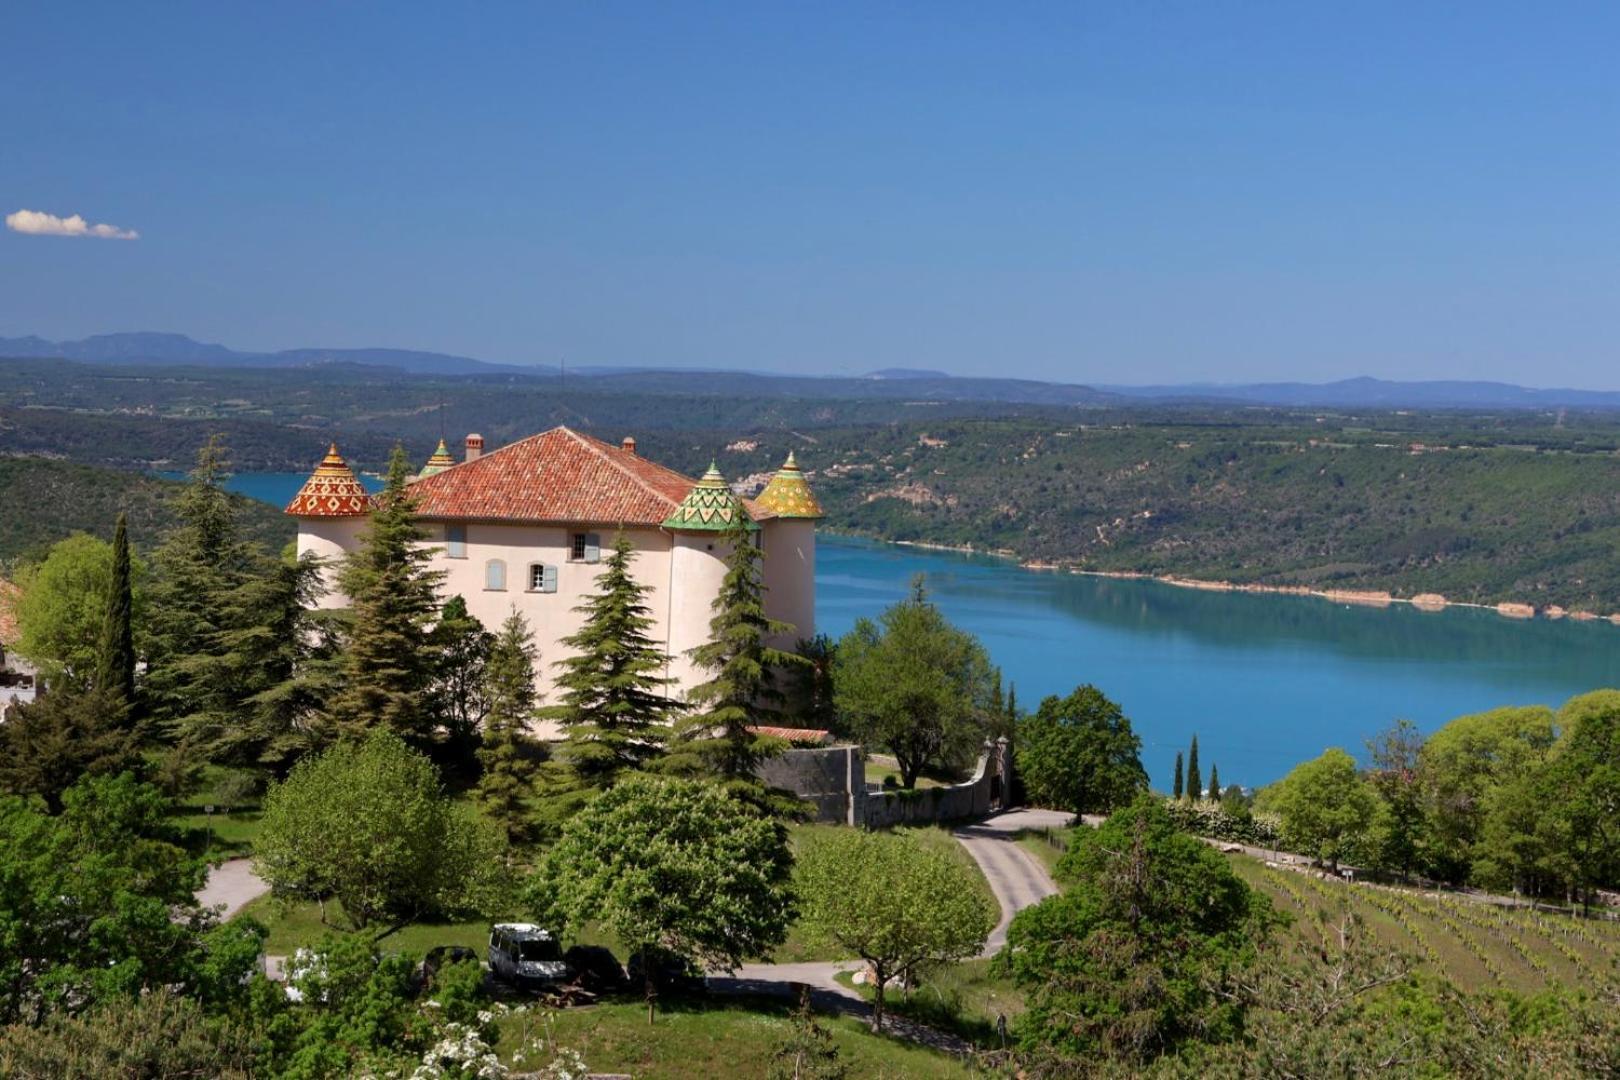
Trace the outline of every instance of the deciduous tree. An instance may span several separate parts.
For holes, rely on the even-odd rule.
[[[362,928],[386,916],[412,918],[431,913],[480,912],[490,906],[504,875],[504,840],[499,829],[454,806],[442,791],[434,764],[391,732],[377,731],[363,741],[344,741],[296,765],[285,781],[272,787],[265,798],[262,826],[254,848],[255,868],[280,896],[321,901],[337,898],[354,928]]]
[[[986,652],[975,637],[951,625],[927,597],[920,575],[910,598],[887,609],[876,622],[862,618],[837,646],[834,682],[838,706],[852,733],[871,747],[884,747],[896,756],[903,787],[912,788],[923,771],[932,766],[963,767],[972,760],[989,730],[991,668]]]
[[[1365,849],[1380,808],[1374,789],[1360,774],[1353,758],[1342,749],[1331,748],[1315,759],[1296,766],[1279,784],[1270,798],[1270,805],[1281,817],[1284,836],[1295,849],[1329,864],[1335,871],[1342,859],[1359,856]]]
[[[80,532],[54,544],[42,563],[23,565],[14,578],[21,591],[15,605],[19,636],[14,651],[34,664],[50,688],[88,688],[94,680],[101,653],[100,647],[112,592],[114,554],[112,544]],[[132,555],[130,564],[132,617],[140,641],[140,624],[145,612],[144,593],[145,565]]]
[[[941,852],[927,849],[909,834],[840,830],[816,837],[800,855],[797,874],[805,928],[815,936],[865,961],[873,973],[875,1026],[882,1029],[886,987],[891,980],[908,978],[927,965],[946,963],[978,954],[999,914],[983,894],[975,871]]]
[[[766,956],[783,941],[794,912],[790,853],[783,825],[760,815],[715,783],[639,775],[622,779],[568,821],[534,877],[534,901],[543,920],[559,917],[573,926],[597,922],[631,952],[642,955],[651,1020],[655,991],[653,954],[663,951],[690,962],[733,971],[746,958]]]
[[[1030,799],[1037,804],[1079,813],[1108,813],[1131,801],[1147,787],[1147,777],[1139,759],[1141,743],[1120,708],[1093,686],[1079,686],[1066,697],[1050,696],[1042,701],[1035,712],[1020,722],[1014,744],[1018,770]]]

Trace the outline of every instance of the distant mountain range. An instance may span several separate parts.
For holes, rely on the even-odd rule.
[[[631,390],[750,393],[782,396],[995,402],[1073,406],[1182,405],[1234,405],[1342,409],[1475,409],[1620,408],[1620,391],[1536,389],[1488,381],[1391,381],[1362,377],[1320,384],[1288,382],[1240,384],[1088,385],[1005,378],[958,377],[934,370],[895,367],[876,370],[861,376],[793,376],[720,370],[584,365],[567,369],[567,376]],[[129,332],[98,335],[76,341],[54,342],[35,336],[0,338],[0,357],[25,359],[58,358],[82,363],[261,368],[290,368],[341,365],[380,367],[415,375],[557,377],[558,366],[505,364],[450,354],[387,348],[301,348],[268,353],[245,352],[171,333]]]
[[[199,342],[182,334],[151,332],[127,332],[91,336],[77,341],[54,342],[35,336],[0,339],[0,355],[21,358],[59,358],[89,363],[116,364],[176,364],[218,367],[306,367],[330,364],[351,364],[392,368],[410,373],[449,375],[497,373],[556,374],[556,367],[499,364],[461,356],[419,351],[382,348],[339,349],[325,348],[303,348],[270,353],[241,352],[222,345]]]

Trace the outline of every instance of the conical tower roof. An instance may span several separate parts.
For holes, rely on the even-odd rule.
[[[450,453],[445,440],[441,438],[436,449],[417,475],[416,479],[434,475],[454,466],[456,462]]]
[[[791,450],[784,464],[755,499],[755,504],[778,518],[801,519],[821,519],[824,514]]]
[[[711,463],[708,470],[663,523],[663,527],[675,530],[725,532],[737,528],[739,524],[748,529],[757,529],[741,499],[732,492],[715,464]]]
[[[285,510],[287,514],[298,517],[340,517],[361,516],[369,514],[372,508],[370,496],[338,451],[334,442],[324,458]]]

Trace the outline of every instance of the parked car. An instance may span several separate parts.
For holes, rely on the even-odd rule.
[[[610,949],[600,946],[574,945],[565,952],[564,959],[578,976],[578,981],[584,989],[596,994],[618,992],[627,986],[626,972]]]
[[[559,943],[549,931],[530,923],[495,924],[491,929],[487,958],[491,972],[497,977],[515,986],[536,988],[557,985],[568,981],[573,973],[563,956]]]

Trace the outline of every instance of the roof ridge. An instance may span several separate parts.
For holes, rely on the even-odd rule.
[[[558,425],[557,430],[561,430],[578,441],[635,483],[639,487],[656,498],[672,506],[680,506],[680,500],[671,498],[656,488],[619,458],[611,444],[563,425]],[[676,477],[691,486],[695,486],[697,482],[671,468],[638,456],[638,461]]]

